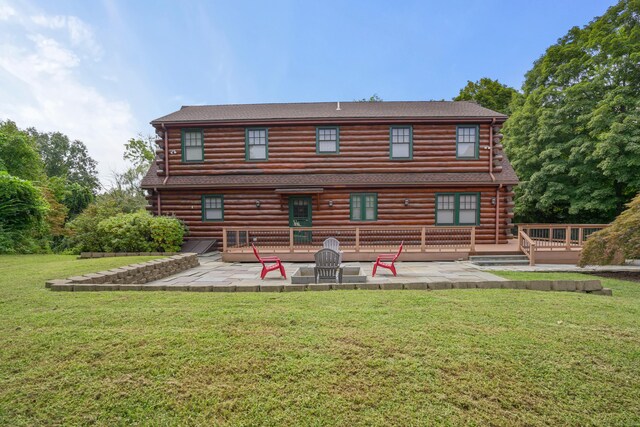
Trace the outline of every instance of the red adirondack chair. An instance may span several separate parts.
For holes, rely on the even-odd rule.
[[[281,262],[279,258],[275,256],[269,257],[261,257],[257,249],[253,243],[252,244],[253,252],[258,260],[259,260],[263,267],[261,273],[261,279],[264,279],[267,273],[279,269],[282,276],[286,279],[286,273],[284,267]]]
[[[396,270],[394,264],[400,255],[402,251],[403,247],[403,243],[402,241],[396,254],[379,254],[374,264],[372,273],[372,277],[375,277],[376,272],[378,267],[389,269],[396,277]]]

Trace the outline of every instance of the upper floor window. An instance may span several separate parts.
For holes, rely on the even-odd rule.
[[[390,159],[412,159],[412,127],[390,127]]]
[[[202,129],[182,129],[182,162],[198,162],[204,160],[204,147],[203,143],[204,141]]]
[[[335,127],[323,127],[316,129],[316,152],[319,154],[339,154],[339,128]]]
[[[246,160],[268,160],[268,130],[264,128],[257,129],[246,129],[245,141],[246,143]]]
[[[352,221],[373,221],[377,220],[377,193],[362,193],[358,194],[351,194],[350,199],[350,208],[351,212],[350,217]]]
[[[448,194],[436,194],[436,225],[478,225],[479,213],[479,193],[452,193]]]
[[[224,201],[222,195],[202,195],[202,221],[222,221],[224,218]]]
[[[477,125],[465,126],[459,125],[461,126],[457,126],[456,139],[456,157],[463,159],[477,159],[479,150],[479,128]]]

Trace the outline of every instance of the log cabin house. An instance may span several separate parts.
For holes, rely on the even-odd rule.
[[[466,101],[414,102],[338,102],[189,106],[152,121],[157,134],[157,158],[140,185],[147,190],[148,209],[156,215],[174,215],[185,222],[189,229],[188,239],[216,239],[224,246],[224,252],[249,254],[251,242],[288,253],[309,252],[327,237],[337,237],[345,247],[361,252],[394,245],[403,239],[409,253],[413,249],[422,255],[415,259],[429,259],[429,248],[452,247],[452,253],[462,246],[473,252],[473,244],[505,244],[511,236],[512,223],[513,187],[519,181],[502,149],[500,129],[507,116]],[[367,254],[351,259],[368,259]],[[247,256],[227,259],[248,260]]]

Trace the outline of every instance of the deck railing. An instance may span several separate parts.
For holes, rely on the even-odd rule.
[[[276,252],[315,251],[322,247],[323,241],[330,237],[334,237],[340,241],[341,249],[357,252],[388,250],[396,250],[400,242],[404,242],[404,247],[408,250],[418,252],[434,251],[443,252],[475,251],[475,227],[437,227],[433,226],[413,227],[394,226],[376,227],[352,227],[223,227],[223,252],[251,250],[251,242],[265,250]]]
[[[535,255],[536,251],[568,251],[581,249],[589,237],[595,232],[601,230],[607,226],[607,224],[518,224],[518,244],[520,249],[529,259],[531,265],[535,265]]]

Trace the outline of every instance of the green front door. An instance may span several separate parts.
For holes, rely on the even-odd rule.
[[[308,196],[297,196],[289,198],[289,227],[312,227],[312,198]],[[312,236],[311,231],[308,230],[294,231],[294,243],[310,243]]]

